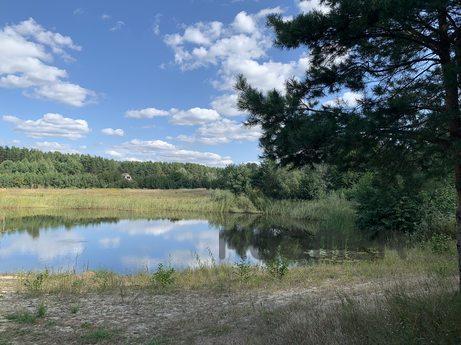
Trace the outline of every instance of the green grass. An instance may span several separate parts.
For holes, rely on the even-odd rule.
[[[89,209],[102,210],[136,211],[157,212],[161,211],[202,212],[208,213],[213,212],[256,212],[255,208],[248,199],[220,191],[209,191],[204,189],[184,190],[147,190],[125,189],[0,189],[0,209],[22,209],[26,208],[43,209],[72,209],[85,210]]]
[[[96,344],[101,342],[110,340],[114,338],[115,334],[113,331],[100,327],[93,330],[91,330],[86,333],[81,337],[81,341],[85,344]]]
[[[44,303],[40,303],[37,308],[37,309],[35,313],[33,313],[27,310],[18,311],[10,314],[6,314],[5,318],[10,321],[22,324],[32,324],[36,323],[38,319],[42,319],[46,316],[47,312],[47,309]]]
[[[26,311],[19,311],[21,312],[17,312],[9,314],[5,316],[7,320],[18,323],[25,324],[34,324],[37,320],[37,316],[34,314],[30,312]]]
[[[140,216],[169,214],[189,212],[199,214],[248,213],[256,214],[260,213],[277,216],[282,215],[287,218],[294,219],[307,219],[317,221],[322,221],[323,228],[352,228],[355,220],[355,214],[350,202],[344,198],[336,195],[332,195],[322,200],[309,201],[289,200],[280,201],[267,199],[258,202],[258,208],[244,195],[237,196],[228,191],[216,190],[212,191],[203,189],[183,190],[148,190],[126,189],[0,189],[0,219],[12,215],[36,215],[45,214],[51,209],[55,214],[57,210],[74,210],[85,213],[92,211],[103,212],[108,215],[117,215],[117,212]]]
[[[178,291],[206,291],[210,292],[235,291],[245,291],[253,289],[279,290],[320,286],[327,284],[339,285],[343,284],[367,282],[371,280],[388,280],[392,281],[435,276],[445,278],[455,276],[457,271],[455,245],[451,242],[450,250],[446,253],[439,253],[432,251],[428,245],[407,249],[405,257],[401,257],[397,251],[386,249],[383,257],[372,260],[360,261],[349,261],[338,263],[326,261],[307,266],[286,268],[284,263],[273,264],[266,267],[261,266],[229,265],[212,265],[190,268],[180,271],[170,271],[166,272],[164,268],[160,271],[152,273],[142,273],[131,275],[121,275],[104,271],[97,272],[48,274],[33,273],[20,275],[18,281],[18,290],[34,295],[46,293],[71,294],[83,294],[91,292],[106,292],[113,291],[122,293],[129,290],[146,290],[156,293],[174,293]],[[40,276],[40,285],[34,284]]]
[[[450,288],[441,287],[439,280],[435,285],[427,284],[397,287],[380,295],[372,297],[345,295],[341,296],[339,301],[333,301],[329,303],[320,304],[315,301],[310,301],[293,304],[273,310],[266,310],[261,313],[255,326],[256,333],[251,335],[252,344],[297,344],[314,345],[318,344],[329,345],[343,344],[356,345],[368,344],[379,345],[398,345],[461,344],[461,294]]]

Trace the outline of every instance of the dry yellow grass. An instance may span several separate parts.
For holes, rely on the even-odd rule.
[[[124,210],[122,211],[180,211],[203,212],[213,212],[219,210],[221,205],[213,198],[213,192],[204,189],[184,190],[150,190],[128,189],[0,189],[0,208],[8,209],[31,208],[76,209]]]

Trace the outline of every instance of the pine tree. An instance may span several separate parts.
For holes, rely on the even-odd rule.
[[[371,168],[384,172],[442,174],[448,167],[455,176],[455,187],[458,195],[457,236],[461,289],[461,119],[460,102],[461,80],[461,4],[459,0],[322,0],[331,9],[327,13],[316,11],[300,15],[288,21],[277,15],[269,16],[268,23],[275,30],[277,46],[290,49],[305,47],[312,60],[303,80],[288,80],[285,94],[274,90],[264,95],[240,77],[237,86],[240,94],[238,107],[249,112],[248,125],[261,125],[263,130],[261,142],[266,157],[274,159],[284,165],[302,166],[317,163],[327,163],[352,167],[356,169]],[[350,100],[337,98],[346,91],[349,96],[362,95]]]

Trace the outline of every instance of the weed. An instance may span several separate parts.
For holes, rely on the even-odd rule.
[[[266,263],[266,268],[268,273],[273,277],[279,279],[283,279],[288,272],[289,270],[289,264],[287,260],[282,256],[278,254],[276,257]]]
[[[243,260],[242,261],[236,264],[237,277],[238,276],[240,281],[244,282],[248,282],[250,280],[252,269],[252,265],[247,262]]]
[[[35,275],[29,275],[24,282],[24,284],[28,292],[32,293],[36,293],[40,292],[46,279],[50,276],[48,270],[43,271],[45,272],[41,272]]]
[[[23,324],[33,324],[37,321],[37,316],[30,312],[26,311],[22,311],[20,312],[16,312],[5,316],[7,320],[18,323]]]
[[[43,318],[45,317],[47,313],[47,309],[44,303],[40,303],[39,307],[38,305],[36,316],[37,314],[37,318]]]
[[[97,328],[85,334],[81,337],[83,343],[90,344],[96,344],[100,342],[112,339],[114,337],[114,333],[111,331],[104,328]]]
[[[77,314],[80,308],[78,305],[72,305],[70,309],[71,314]]]
[[[173,267],[169,267],[165,268],[163,264],[159,264],[156,272],[152,274],[151,281],[154,286],[159,286],[163,288],[168,287],[174,284],[175,278],[175,270]]]

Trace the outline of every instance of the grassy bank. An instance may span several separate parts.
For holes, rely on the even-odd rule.
[[[154,272],[128,276],[122,276],[106,272],[88,272],[80,275],[35,273],[23,275],[18,278],[0,277],[0,286],[4,294],[0,302],[0,344],[115,344],[297,344],[353,345],[372,344],[458,344],[461,338],[461,321],[460,317],[461,295],[456,292],[456,267],[452,248],[446,253],[435,252],[428,243],[408,251],[405,258],[391,250],[386,251],[384,258],[368,262],[326,263],[285,270],[276,267],[220,266],[209,265],[177,272],[165,267]]]
[[[0,208],[11,209],[31,208],[76,209],[114,210],[144,212],[162,211],[203,212],[256,212],[251,204],[239,204],[239,199],[227,200],[221,197],[217,193],[203,189],[181,190],[148,190],[126,189],[0,189]]]
[[[350,294],[341,294],[339,299],[325,303],[309,300],[262,312],[255,329],[253,344],[276,344],[335,345],[339,344],[358,345],[368,344],[379,345],[402,345],[457,344],[461,343],[461,294],[456,292],[445,282],[441,280],[413,285],[404,283],[389,290],[382,291],[376,295],[356,297]]]
[[[196,266],[180,271],[176,271],[166,265],[153,272],[144,272],[132,275],[120,275],[105,271],[79,273],[31,273],[19,275],[15,289],[22,292],[32,294],[54,293],[63,294],[82,294],[96,292],[108,292],[113,291],[122,293],[131,290],[143,290],[155,293],[173,293],[186,291],[231,292],[254,290],[269,290],[273,291],[321,286],[331,284],[336,286],[353,283],[365,283],[378,280],[387,281],[419,279],[421,277],[435,277],[448,278],[456,275],[455,244],[451,244],[448,253],[435,253],[427,243],[408,250],[403,254],[393,250],[386,250],[383,258],[366,261],[348,261],[340,263],[328,262],[321,262],[308,266],[289,268],[284,262],[276,261],[257,267],[243,263],[236,265],[217,265],[213,263],[202,263],[198,261]]]
[[[120,211],[147,214],[160,214],[164,212],[223,213],[261,213],[269,215],[281,215],[297,219],[326,220],[337,226],[350,226],[354,221],[355,217],[353,209],[347,200],[334,195],[322,200],[314,201],[279,201],[266,199],[252,201],[243,195],[237,196],[227,191],[199,189],[161,190],[115,189],[0,189],[0,216],[8,213],[8,210],[27,214],[27,209],[33,209],[35,214],[42,212],[47,209],[61,210],[81,210]]]

